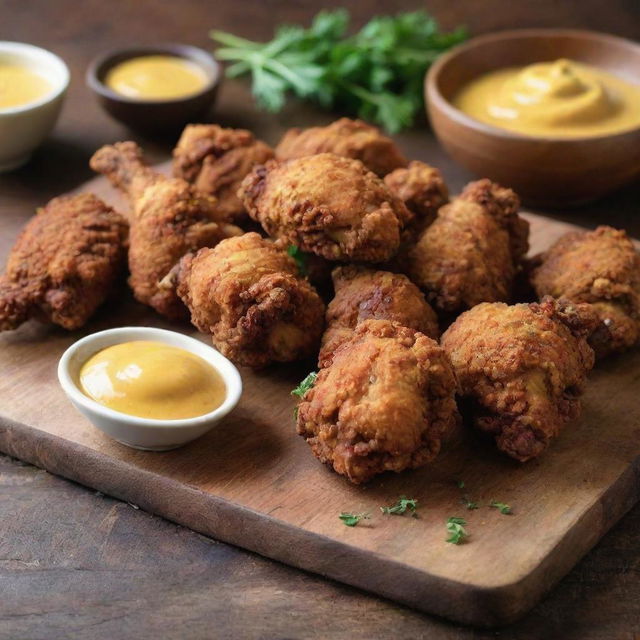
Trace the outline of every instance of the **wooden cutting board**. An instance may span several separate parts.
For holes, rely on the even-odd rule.
[[[124,285],[83,331],[70,333],[33,322],[0,336],[0,450],[216,538],[300,568],[315,572],[431,613],[474,625],[496,625],[512,621],[532,607],[604,534],[640,497],[640,407],[638,401],[640,351],[603,362],[593,373],[584,401],[583,418],[569,427],[540,460],[521,465],[497,453],[492,444],[465,430],[455,435],[432,466],[418,471],[384,475],[364,487],[356,487],[319,464],[294,429],[291,390],[315,363],[275,366],[259,374],[242,369],[245,392],[238,407],[219,427],[194,443],[167,453],[134,451],[107,438],[73,409],[57,384],[56,361],[68,345],[87,333],[122,325],[159,326],[197,335],[189,325],[172,325],[133,301]],[[572,226],[532,215],[532,251],[539,251]],[[394,503],[402,495],[419,500],[419,518],[384,516],[378,507]],[[451,516],[465,517],[470,538],[460,546],[446,543],[445,522]],[[83,186],[123,208],[124,204],[101,177]],[[338,519],[340,511],[371,512],[373,518],[351,529]],[[18,229],[0,220],[0,232],[6,252]],[[514,513],[508,516],[486,506],[493,499],[510,504]],[[464,494],[482,507],[468,512],[461,501]]]

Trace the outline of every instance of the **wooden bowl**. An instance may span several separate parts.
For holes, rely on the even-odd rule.
[[[530,137],[494,127],[474,119],[453,106],[451,100],[460,88],[479,75],[503,67],[528,65],[537,62],[566,58],[592,65],[640,85],[640,46],[622,38],[587,31],[555,29],[528,29],[507,31],[474,38],[440,58],[430,69],[425,80],[425,95],[432,126],[441,144],[456,161],[480,176],[487,177],[512,188],[528,203],[549,206],[577,205],[595,199],[640,177],[640,127],[620,134],[577,138]]]
[[[210,53],[195,47],[179,44],[164,44],[153,46],[144,46],[110,51],[93,60],[87,71],[86,82],[96,95],[100,104],[111,116],[134,129],[152,133],[177,130],[190,122],[196,121],[203,116],[215,100],[222,77],[220,65]],[[182,98],[162,100],[140,100],[124,96],[110,89],[104,82],[106,76],[110,69],[123,61],[139,56],[156,54],[177,56],[194,62],[204,70],[208,78],[208,82],[198,93]]]

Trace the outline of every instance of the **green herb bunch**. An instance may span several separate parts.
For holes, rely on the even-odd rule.
[[[417,112],[423,108],[422,85],[425,71],[440,54],[466,38],[466,30],[459,28],[449,33],[441,32],[436,21],[425,11],[374,17],[356,34],[347,37],[349,14],[345,8],[318,13],[309,28],[293,25],[284,25],[277,29],[272,40],[267,43],[255,42],[216,30],[210,32],[212,39],[222,46],[216,50],[217,59],[231,63],[226,72],[228,77],[236,77],[251,73],[252,91],[259,105],[275,113],[282,108],[289,92],[301,98],[311,100],[324,107],[378,123],[392,133],[412,125]]]

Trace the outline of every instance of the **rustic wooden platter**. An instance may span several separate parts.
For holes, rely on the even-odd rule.
[[[512,621],[532,607],[604,534],[640,498],[640,406],[637,399],[640,376],[640,351],[603,362],[592,374],[581,419],[569,427],[542,459],[521,465],[498,454],[491,444],[464,430],[453,437],[432,467],[399,475],[383,475],[365,487],[354,487],[318,463],[295,431],[291,413],[295,404],[289,392],[315,363],[278,366],[258,374],[242,369],[245,392],[238,407],[217,429],[182,449],[161,453],[135,451],[108,439],[73,409],[58,386],[55,366],[64,349],[82,335],[113,326],[144,325],[172,328],[197,336],[191,327],[171,325],[132,300],[124,285],[82,332],[69,333],[33,322],[0,336],[0,450],[216,538],[281,561],[373,592],[416,608],[474,625],[497,625]],[[572,226],[530,214],[533,252],[540,250]],[[383,516],[378,507],[394,503],[401,494],[419,500],[419,518]],[[470,538],[460,546],[446,543],[445,521],[451,516],[465,517]],[[101,177],[83,187],[122,207],[123,203]],[[370,512],[373,518],[351,529],[337,519],[341,511]],[[0,222],[3,252],[19,231],[14,222]],[[487,506],[492,499],[512,504],[514,515],[506,516]],[[468,512],[461,501],[463,493],[482,507]],[[458,489],[457,480],[464,480],[465,490]]]

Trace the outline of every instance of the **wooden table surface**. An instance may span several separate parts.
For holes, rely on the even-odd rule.
[[[194,638],[422,638],[454,640],[490,638],[640,639],[640,507],[636,507],[528,616],[508,629],[481,632],[459,627],[208,539],[122,503],[0,455],[0,639]],[[307,21],[323,4],[315,1],[208,0],[100,0],[50,0],[4,0],[0,39],[24,41],[47,47],[62,56],[71,68],[72,82],[67,102],[55,133],[23,170],[0,177],[0,215],[18,222],[30,216],[37,205],[91,177],[86,160],[100,144],[130,137],[143,143],[153,162],[166,158],[174,140],[144,140],[107,118],[84,86],[84,72],[91,58],[105,49],[144,42],[179,41],[207,47],[207,29],[216,27],[258,38],[267,38],[276,22]],[[586,27],[640,39],[640,6],[637,0],[538,0],[524,3],[507,0],[434,0],[427,5],[445,27],[465,23],[473,33],[513,27],[542,26]],[[331,116],[294,102],[276,117],[254,111],[245,83],[227,81],[212,118],[224,125],[248,127],[272,144],[287,127],[330,121]],[[606,222],[640,236],[640,184],[582,209],[542,213],[591,227]],[[454,191],[472,177],[444,156],[425,126],[397,137],[408,156],[430,161],[442,169]],[[420,2],[360,0],[347,3],[357,25],[373,14],[422,6]],[[0,258],[15,238],[1,237]]]

